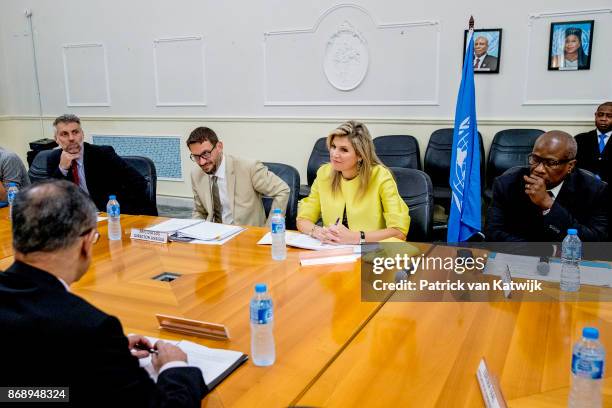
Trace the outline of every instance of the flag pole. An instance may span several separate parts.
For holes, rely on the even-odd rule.
[[[470,16],[469,23],[469,30],[473,30],[474,28],[474,20],[473,16]]]

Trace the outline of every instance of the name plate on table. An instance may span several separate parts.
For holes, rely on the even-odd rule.
[[[130,238],[133,239],[149,241],[163,243],[168,243],[168,233],[164,232],[151,231],[143,229],[131,228],[131,234]]]
[[[485,359],[483,358],[480,362],[476,373],[483,399],[487,408],[507,408],[505,400],[501,392],[497,379],[492,375],[489,372]]]
[[[157,314],[156,317],[159,323],[161,329],[179,333],[217,340],[229,340],[229,332],[225,325],[213,323],[194,320],[172,316]]]

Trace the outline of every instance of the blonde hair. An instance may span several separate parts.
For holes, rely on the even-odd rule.
[[[342,124],[329,134],[326,143],[329,150],[335,137],[347,137],[355,151],[358,158],[358,176],[360,176],[359,187],[357,196],[363,196],[367,190],[372,171],[374,166],[384,166],[376,154],[374,146],[368,129],[362,122],[351,120]],[[340,191],[340,186],[342,178],[341,172],[337,171],[332,168],[331,175],[332,193],[335,194]]]

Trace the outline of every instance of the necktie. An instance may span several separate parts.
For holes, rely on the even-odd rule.
[[[472,67],[477,68],[478,68],[480,60],[480,59],[481,58],[477,57],[474,62],[474,66]]]
[[[213,222],[218,223],[222,223],[222,208],[220,200],[219,191],[217,181],[217,176],[212,176],[212,188],[213,210]]]
[[[76,161],[77,160],[74,160],[71,165],[72,181],[78,186],[80,186],[80,183],[78,171],[78,165]]]
[[[605,147],[605,134],[600,134],[599,137],[599,152],[602,153]]]

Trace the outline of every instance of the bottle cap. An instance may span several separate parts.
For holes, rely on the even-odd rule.
[[[9,187],[16,187],[16,183],[14,182],[10,182],[8,183]]]
[[[273,210],[273,214],[281,214],[282,212],[280,208],[276,208]]]
[[[584,327],[583,330],[582,334],[584,338],[596,340],[599,338],[599,332],[597,328],[589,327]]]
[[[116,195],[109,195],[109,200],[116,200]]]
[[[577,235],[577,229],[569,229],[568,228],[567,233],[570,235]]]
[[[262,283],[260,283],[255,285],[255,292],[258,293],[264,293],[267,291],[267,287],[266,284]]]

